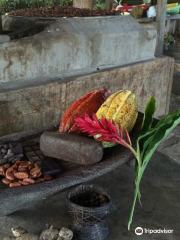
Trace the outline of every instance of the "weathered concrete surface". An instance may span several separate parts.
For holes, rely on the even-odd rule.
[[[180,166],[170,161],[159,154],[155,154],[152,160],[148,166],[141,184],[142,208],[138,202],[137,203],[133,222],[130,233],[127,229],[127,223],[133,198],[134,186],[134,167],[128,165],[124,165],[112,172],[92,182],[101,185],[110,192],[114,206],[108,219],[110,230],[110,235],[108,240],[137,240],[141,239],[146,240],[178,240],[180,235],[179,220],[180,222],[180,190],[179,186],[180,178]],[[44,200],[41,203],[35,204],[19,211],[7,217],[0,218],[0,240],[4,237],[11,234],[10,228],[19,225],[34,233],[40,233],[44,228],[46,223],[51,224],[58,228],[68,225],[70,221],[67,208],[65,201],[66,196],[66,192],[65,192]],[[172,234],[144,234],[141,236],[137,236],[134,231],[136,227],[139,227],[153,229],[170,229],[174,230]]]
[[[136,22],[132,16],[114,16],[112,17],[99,17],[77,18],[61,18],[45,20],[45,29],[33,36],[24,38],[0,45],[0,83],[17,81],[18,80],[27,80],[31,81],[31,78],[36,78],[42,76],[51,76],[57,73],[60,77],[64,77],[70,74],[74,75],[78,70],[81,75],[89,71],[92,72],[101,67],[105,68],[109,67],[120,66],[124,64],[133,63],[154,58],[156,42],[156,31],[152,29],[146,29]],[[15,26],[21,28],[22,24],[29,26],[29,22],[35,26],[42,23],[43,19],[23,18],[20,17],[15,19]],[[7,29],[6,25],[14,25],[9,19],[7,24],[5,19],[3,22]]]
[[[10,37],[7,35],[0,35],[0,44],[2,44],[10,41]]]
[[[29,82],[26,81],[18,83],[2,84],[0,90],[0,113],[1,117],[0,126],[0,136],[16,132],[35,129],[48,125],[57,124],[60,120],[60,116],[75,100],[91,90],[107,87],[112,93],[120,89],[129,89],[133,91],[137,94],[139,103],[139,111],[143,112],[147,101],[151,95],[155,97],[157,101],[158,110],[156,116],[161,116],[168,112],[173,73],[173,59],[168,57],[163,58],[157,59],[132,65],[128,65],[120,68],[116,68],[105,71],[97,71],[93,74],[64,79],[58,77],[49,79],[42,78]]]

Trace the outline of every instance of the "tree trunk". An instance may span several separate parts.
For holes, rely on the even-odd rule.
[[[93,9],[94,8],[95,0],[73,0],[73,6],[79,8],[84,8]]]
[[[0,35],[3,31],[2,24],[2,4],[1,0],[0,1]]]

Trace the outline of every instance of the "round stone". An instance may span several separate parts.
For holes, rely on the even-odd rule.
[[[4,148],[2,148],[1,151],[2,154],[6,154],[7,152],[8,151]]]
[[[8,144],[5,144],[4,147],[6,149],[8,149]]]
[[[12,153],[11,149],[8,149],[7,154],[8,155]]]
[[[7,163],[7,159],[3,159],[5,158],[1,159],[0,160],[0,165],[6,164]]]

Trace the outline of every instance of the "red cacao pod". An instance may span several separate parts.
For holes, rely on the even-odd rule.
[[[79,99],[77,100],[67,109],[62,118],[61,121],[59,128],[59,132],[69,132],[79,134],[80,132],[79,128],[76,125],[74,121],[75,118],[79,117],[83,117],[85,113],[89,115],[91,117],[93,113],[96,113],[99,108],[110,95],[110,92],[106,89],[99,89],[101,90],[96,90],[86,94]]]

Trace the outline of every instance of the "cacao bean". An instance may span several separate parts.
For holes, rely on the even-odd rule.
[[[33,166],[29,166],[28,170],[29,169],[30,172],[33,168]]]
[[[30,172],[30,175],[33,176],[37,175],[36,176],[41,172],[41,169],[38,167],[33,168]]]
[[[14,169],[17,169],[18,167],[16,163],[12,165],[13,170]]]
[[[40,177],[41,177],[42,173],[41,171],[38,175],[37,173],[37,178]]]
[[[19,172],[25,172],[29,169],[28,168],[19,166],[18,169]]]
[[[15,161],[15,164],[19,165],[21,162],[19,159]]]
[[[20,161],[20,164],[28,163],[30,161]]]
[[[20,167],[28,168],[29,167],[29,163],[27,162],[23,162],[25,163],[20,163],[19,166]]]
[[[15,179],[14,175],[10,172],[6,172],[6,174],[5,175],[8,180],[12,181],[16,180]]]
[[[6,173],[10,173],[14,171],[14,168],[11,167],[7,169]]]
[[[0,166],[0,174],[1,176],[5,176],[5,172],[6,170],[4,166]]]
[[[21,185],[21,183],[17,182],[12,182],[14,183],[10,183],[9,187],[11,188],[16,187],[22,186]]]
[[[31,184],[34,184],[36,182],[34,180],[29,178],[25,178],[24,180],[23,178],[23,181]]]
[[[3,165],[6,169],[10,168],[10,164],[8,163],[4,165]]]
[[[23,181],[19,181],[19,182],[22,186],[26,186],[31,184],[30,183]]]
[[[11,182],[9,179],[5,178],[3,178],[2,181],[5,185],[9,185]]]
[[[18,172],[13,174],[15,175],[14,176],[18,179],[23,179],[28,178],[28,173],[26,172]]]

